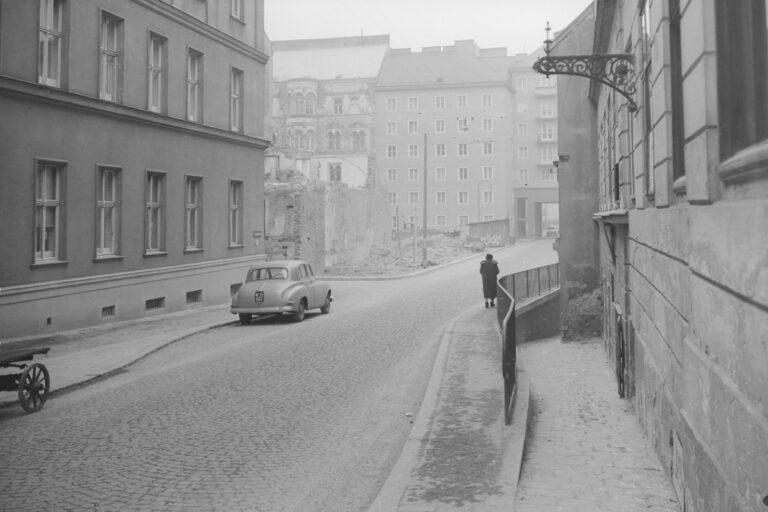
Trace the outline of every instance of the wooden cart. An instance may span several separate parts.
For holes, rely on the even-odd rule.
[[[0,374],[0,391],[17,391],[21,407],[26,411],[31,413],[40,410],[46,402],[50,389],[50,379],[48,369],[41,363],[28,364],[24,361],[32,361],[35,355],[43,355],[48,353],[49,348],[36,348],[28,347],[6,348],[0,347],[0,368],[14,368],[22,370],[21,373]]]

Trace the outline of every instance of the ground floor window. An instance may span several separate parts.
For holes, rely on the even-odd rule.
[[[35,262],[42,262],[59,261],[63,259],[62,248],[62,240],[63,236],[62,229],[63,224],[62,203],[62,183],[65,166],[60,163],[44,162],[39,162],[36,171],[35,216]]]

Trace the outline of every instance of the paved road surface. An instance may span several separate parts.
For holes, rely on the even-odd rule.
[[[478,259],[407,280],[333,283],[336,298],[330,315],[311,315],[301,324],[261,322],[248,326],[228,326],[180,341],[131,366],[125,373],[53,400],[37,415],[21,415],[0,411],[0,510],[152,510],[351,511],[364,510],[377,493],[400,452],[418,410],[445,325],[474,301],[482,302]],[[551,242],[541,241],[498,253],[503,274],[552,262]]]

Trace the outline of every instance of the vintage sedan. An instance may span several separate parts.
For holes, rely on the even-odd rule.
[[[332,299],[331,291],[327,283],[316,280],[310,264],[301,260],[263,261],[250,267],[243,283],[237,292],[232,297],[230,312],[238,315],[241,323],[248,324],[254,315],[290,315],[294,322],[300,322],[304,319],[306,311],[318,308],[323,315],[329,313]]]

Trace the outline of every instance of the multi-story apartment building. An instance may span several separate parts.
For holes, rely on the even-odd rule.
[[[224,301],[250,261],[262,257],[263,153],[268,144],[263,135],[267,54],[263,50],[263,0],[97,0],[85,2],[70,0],[0,0],[0,220],[0,338],[34,335]]]
[[[597,297],[589,309],[601,317],[604,342],[616,371],[618,392],[628,400],[677,491],[681,510],[751,512],[765,510],[768,502],[768,230],[765,225],[768,214],[768,55],[765,1],[736,2],[729,0],[598,0],[554,40],[552,55],[566,69],[576,69],[575,58],[614,59],[613,65],[589,67],[595,80],[573,88],[577,77],[561,76],[559,104],[561,113],[560,150],[570,158],[561,161],[563,201],[570,223],[562,231],[563,297],[582,310],[584,293],[591,288]],[[592,262],[595,276],[576,267]]]
[[[532,57],[525,55],[507,56],[505,48],[481,49],[471,40],[455,41],[453,46],[424,48],[419,52],[404,49],[392,50],[384,59],[376,90],[377,130],[377,182],[389,192],[393,228],[409,223],[422,227],[425,200],[427,213],[426,226],[440,230],[457,230],[468,223],[515,218],[515,197],[520,194],[520,205],[530,201],[521,211],[520,218],[535,225],[535,202],[557,202],[556,181],[540,178],[537,156],[543,144],[537,138],[540,129],[532,112],[538,112],[542,98],[555,103],[549,95],[536,94],[536,76],[531,69]],[[552,196],[536,195],[531,191],[551,182]],[[529,234],[525,223],[519,229],[522,236]]]
[[[375,117],[374,90],[381,63],[389,48],[389,35],[364,36],[272,42],[273,78],[272,93],[273,147],[272,152],[280,156],[280,168],[294,168],[311,179],[344,183],[352,187],[372,186],[371,169],[374,164]]]

